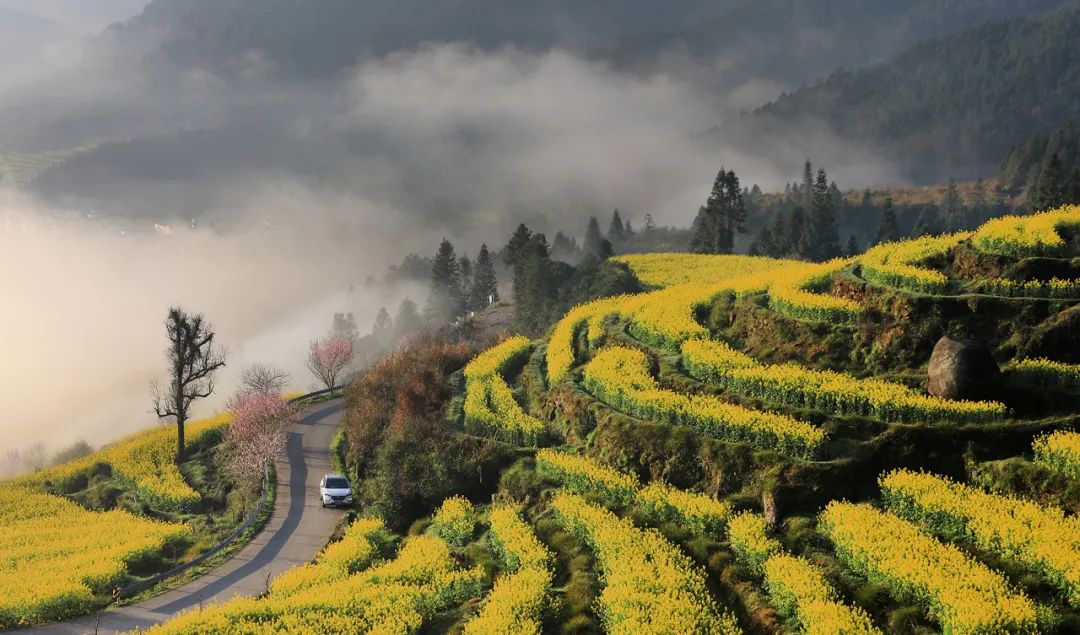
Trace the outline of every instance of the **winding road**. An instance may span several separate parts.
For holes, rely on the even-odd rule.
[[[266,592],[269,581],[287,569],[311,561],[327,542],[342,512],[322,508],[318,494],[318,482],[322,475],[332,471],[329,448],[341,419],[342,401],[337,399],[312,405],[290,426],[286,456],[276,463],[278,487],[272,516],[260,533],[235,556],[213,570],[182,586],[140,603],[109,609],[99,614],[18,632],[48,635],[65,635],[106,634],[146,628],[165,621],[183,611],[213,602],[220,602],[238,596],[254,596]]]

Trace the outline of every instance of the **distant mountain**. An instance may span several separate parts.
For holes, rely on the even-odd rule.
[[[1064,0],[821,0],[811,3],[792,0],[555,0],[318,0],[153,0],[142,14],[118,30],[129,35],[165,34],[160,54],[174,63],[226,69],[258,50],[288,76],[310,78],[332,75],[350,67],[366,55],[380,56],[427,42],[468,41],[485,48],[509,45],[527,49],[545,49],[557,46],[622,65],[652,65],[660,51],[679,50],[698,58],[722,57],[724,71],[735,79],[763,78],[796,85],[842,65],[851,66],[882,60],[916,41],[953,32],[985,21],[1049,10],[1065,4]]]
[[[977,27],[955,35],[919,44],[891,61],[858,70],[837,72],[815,85],[785,95],[760,109],[751,120],[757,127],[774,130],[786,124],[825,123],[843,136],[876,147],[883,155],[895,159],[915,182],[940,182],[952,176],[961,179],[992,175],[1008,148],[1033,135],[1051,131],[1069,119],[1080,117],[1080,5],[1073,5],[1045,15],[1012,19]]]

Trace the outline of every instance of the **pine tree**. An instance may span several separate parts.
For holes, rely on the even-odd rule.
[[[513,268],[516,264],[525,247],[532,237],[532,233],[524,223],[520,224],[512,235],[507,245],[504,249],[503,256],[504,262],[507,267]]]
[[[385,307],[380,307],[375,320],[371,333],[372,337],[377,343],[381,350],[385,350],[392,346],[395,333],[393,320]]]
[[[651,213],[646,213],[645,218],[645,224],[644,231],[647,236],[653,233],[656,229],[656,225]]]
[[[1031,207],[1034,212],[1049,210],[1059,206],[1064,202],[1066,195],[1066,190],[1062,163],[1057,153],[1051,153],[1044,161],[1040,169],[1032,196]]]
[[[497,286],[497,280],[492,259],[485,243],[482,245],[476,261],[474,279],[469,300],[470,310],[481,310],[487,307],[492,303],[499,300]]]
[[[600,231],[598,222],[596,217],[590,217],[587,228],[584,240],[584,248],[586,252],[590,253],[598,258],[603,259],[604,245],[605,240]]]
[[[939,228],[936,209],[931,206],[924,206],[921,210],[917,218],[910,237],[916,238],[939,233]]]
[[[807,159],[804,165],[803,181],[800,190],[801,197],[799,203],[806,209],[812,209],[813,203],[814,180],[811,162]]]
[[[891,196],[886,198],[875,234],[873,244],[875,245],[887,242],[893,242],[900,239],[900,229]]]
[[[637,235],[632,225],[631,221],[627,220],[624,224],[624,238],[628,241],[633,239]]]
[[[819,169],[813,192],[813,205],[809,221],[808,232],[811,237],[810,251],[807,255],[814,260],[823,261],[840,256],[839,233],[836,221],[835,206],[826,173],[824,169]]]
[[[786,250],[783,255],[803,259],[810,259],[812,251],[812,239],[809,234],[805,210],[800,205],[792,211],[788,224],[785,243]]]
[[[848,238],[845,249],[845,257],[853,257],[861,253],[855,235],[851,234]]]
[[[527,334],[537,334],[547,323],[557,309],[557,282],[553,274],[554,268],[550,256],[550,251],[544,234],[538,233],[533,235],[515,269],[514,283],[515,319],[515,328]]]
[[[988,211],[989,203],[985,183],[983,178],[977,179],[972,188],[971,203],[971,212],[977,218],[983,218]]]
[[[735,173],[721,168],[716,178],[711,192],[705,206],[701,208],[694,224],[691,245],[691,250],[697,253],[730,254],[734,248],[734,234],[745,232],[744,225],[747,215],[742,191]]]
[[[789,254],[790,250],[788,222],[784,213],[778,210],[773,216],[770,228],[770,232],[773,244],[772,249],[764,254],[773,257],[783,257]]]
[[[959,194],[955,180],[950,177],[943,199],[942,205],[941,220],[946,231],[958,231],[964,228],[967,224],[964,209]]]
[[[402,300],[393,321],[395,337],[400,339],[412,333],[420,324],[420,318],[416,304],[409,297]]]
[[[433,262],[431,284],[427,303],[425,307],[425,316],[431,320],[441,322],[448,322],[460,315],[463,308],[463,303],[460,272],[452,243],[444,238],[441,243],[437,254]]]
[[[1065,202],[1069,204],[1080,205],[1080,161],[1073,170],[1070,178],[1067,197]]]
[[[625,228],[618,210],[615,208],[610,222],[607,237],[610,242],[614,245],[618,245],[626,240]]]
[[[461,281],[461,291],[463,302],[463,309],[467,312],[470,308],[468,302],[472,292],[474,273],[474,268],[472,262],[464,253],[459,260],[459,269]]]

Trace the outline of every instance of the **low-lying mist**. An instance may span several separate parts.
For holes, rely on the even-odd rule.
[[[542,231],[582,235],[589,215],[608,216],[614,207],[638,225],[648,212],[659,222],[688,226],[722,165],[737,171],[744,184],[775,188],[796,178],[809,155],[845,187],[893,180],[889,164],[818,129],[790,138],[758,139],[751,150],[717,136],[715,126],[748,105],[767,83],[745,82],[720,95],[694,80],[724,67],[721,59],[712,68],[667,57],[650,73],[629,73],[564,52],[480,51],[461,44],[439,44],[361,62],[346,77],[307,86],[279,84],[257,70],[237,84],[189,70],[172,89],[168,73],[137,66],[109,74],[118,51],[94,57],[84,80],[77,58],[42,80],[43,90],[17,84],[0,92],[19,108],[0,107],[0,139],[17,139],[23,153],[41,140],[97,143],[104,131],[115,139],[49,170],[29,188],[0,193],[0,271],[4,272],[3,344],[0,348],[0,452],[41,441],[53,449],[80,438],[96,446],[156,421],[149,411],[148,383],[164,375],[164,313],[173,303],[206,315],[232,353],[215,398],[200,404],[203,414],[222,404],[245,362],[271,362],[291,371],[295,388],[313,387],[302,365],[308,341],[327,332],[333,312],[353,311],[362,330],[383,304],[392,311],[406,292],[422,305],[425,289],[370,289],[362,283],[412,251],[430,255],[443,235],[472,256],[482,241],[497,250],[520,221]],[[174,128],[160,123],[176,116]],[[79,98],[64,102],[65,90]]]
[[[378,207],[356,200],[321,196],[303,188],[279,186],[252,195],[249,208],[228,211],[230,228],[224,231],[186,227],[126,229],[113,221],[71,214],[57,216],[25,196],[8,190],[0,194],[0,270],[4,271],[5,302],[0,317],[0,383],[4,388],[0,397],[0,452],[41,442],[53,449],[82,438],[95,446],[155,423],[148,394],[149,381],[165,377],[164,315],[173,303],[204,314],[216,329],[218,342],[230,351],[228,367],[221,372],[215,397],[198,403],[197,415],[213,412],[236,385],[236,375],[247,362],[270,362],[291,372],[293,388],[306,389],[316,387],[303,366],[308,342],[327,333],[334,312],[353,311],[360,325],[370,325],[379,306],[394,307],[407,292],[420,302],[415,289],[369,288],[362,283],[370,274],[380,278],[384,262],[395,256],[399,228]],[[356,241],[377,218],[384,241]]]

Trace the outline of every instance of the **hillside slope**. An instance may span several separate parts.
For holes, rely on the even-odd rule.
[[[989,175],[1009,147],[1035,133],[1050,131],[1063,121],[1080,114],[1080,53],[1074,45],[1080,37],[1080,6],[1074,5],[1049,14],[1008,20],[975,28],[957,35],[920,44],[891,61],[855,71],[840,70],[815,85],[782,96],[756,112],[758,123],[771,126],[779,122],[822,121],[846,137],[878,145],[884,154],[895,156],[909,175],[920,182],[938,181],[950,174],[960,179]]]
[[[810,6],[789,0],[725,0],[721,2],[690,0],[656,3],[645,0],[602,0],[583,4],[561,0],[540,5],[523,1],[457,0],[442,2],[407,0],[396,2],[324,0],[316,4],[285,0],[153,0],[142,15],[123,26],[122,33],[167,33],[161,54],[179,64],[224,67],[253,50],[261,51],[288,75],[310,78],[330,75],[354,65],[364,55],[378,56],[431,41],[470,41],[485,49],[510,45],[531,50],[558,46],[617,63],[653,63],[658,52],[675,48],[703,58],[724,55],[728,76],[764,77],[785,83],[800,82],[836,67],[879,60],[919,40],[949,33],[989,20],[1030,14],[1062,6],[1062,0],[968,0],[948,3],[932,0],[901,3],[886,1],[827,0]]]

